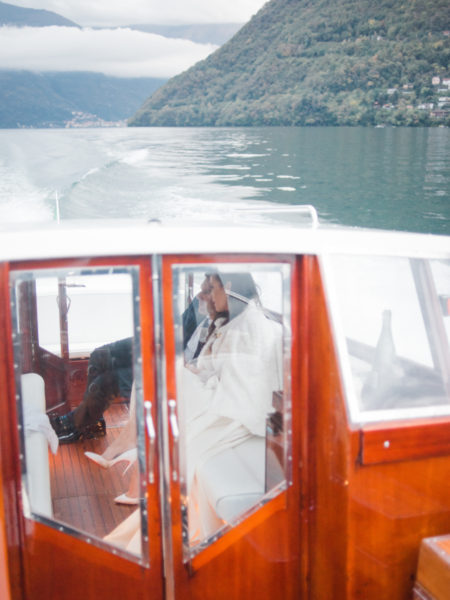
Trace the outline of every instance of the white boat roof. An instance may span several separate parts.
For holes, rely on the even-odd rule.
[[[287,254],[348,254],[420,257],[427,258],[450,258],[450,236],[319,225],[302,226],[273,224],[240,226],[164,224],[138,220],[96,220],[86,221],[68,220],[28,225],[11,226],[6,230],[0,230],[0,261],[34,260],[77,257],[128,256],[159,254]]]

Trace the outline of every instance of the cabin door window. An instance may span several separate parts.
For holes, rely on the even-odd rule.
[[[165,333],[172,338],[175,354],[167,357],[169,378],[167,399],[168,421],[172,445],[172,452],[169,476],[180,494],[179,515],[174,518],[181,523],[183,542],[183,561],[188,561],[228,533],[289,486],[290,480],[290,398],[289,375],[290,353],[290,265],[263,263],[238,264],[218,262],[211,264],[173,265],[170,275],[173,283],[173,301],[170,310],[173,315],[174,331]]]
[[[136,414],[144,413],[141,346],[139,266],[64,268],[12,272],[11,287],[16,384],[22,448],[23,508],[26,516],[135,561],[147,563],[147,525],[144,433],[142,420],[136,422]],[[129,518],[137,533],[132,543],[126,542],[121,530]]]
[[[11,270],[10,286],[16,394],[22,473],[20,503],[23,511],[25,595],[32,600],[56,594],[61,598],[83,595],[84,581],[67,567],[72,559],[85,571],[90,596],[107,588],[110,596],[152,598],[216,599],[216,585],[225,586],[230,563],[240,564],[238,595],[248,585],[256,594],[298,598],[300,549],[300,483],[298,431],[291,425],[300,413],[298,374],[294,379],[296,389],[291,390],[291,362],[299,363],[298,345],[292,344],[292,328],[298,328],[299,292],[291,284],[300,278],[300,261],[292,257],[200,257],[155,256],[138,258],[129,265],[126,258],[88,260],[48,267]],[[34,558],[47,550],[52,554],[52,568],[40,577],[41,563]],[[106,454],[125,431],[129,442],[111,455]],[[104,401],[99,412],[85,401],[91,396]],[[70,587],[53,576],[61,571],[66,572]],[[96,415],[89,423],[80,421],[80,415]],[[107,574],[106,582],[96,576],[100,569]]]

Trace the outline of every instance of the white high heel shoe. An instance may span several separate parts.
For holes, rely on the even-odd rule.
[[[129,496],[125,493],[122,494],[118,496],[119,497],[114,498],[114,502],[118,504],[134,505],[138,505],[139,500],[138,498],[134,498]]]
[[[86,451],[85,454],[86,457],[101,467],[106,469],[111,467],[120,462],[125,461],[127,465],[123,473],[124,476],[129,468],[136,462],[137,458],[137,448],[133,448],[122,453],[116,457],[110,460],[105,459],[100,455],[92,452]]]

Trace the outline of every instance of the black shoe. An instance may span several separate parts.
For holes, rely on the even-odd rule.
[[[76,441],[80,439],[81,438],[81,434],[78,430],[74,429],[74,430],[58,435],[59,443],[62,444],[68,444]]]
[[[74,425],[72,412],[62,416],[52,415],[50,417],[51,424],[55,431],[61,444],[66,444],[74,442],[80,439],[90,439],[106,436],[106,424],[104,418],[102,417],[96,422],[79,429]]]
[[[85,439],[94,439],[100,437],[106,436],[106,425],[105,421],[102,416],[96,423],[86,426],[82,429],[78,429],[75,427],[70,431],[68,431],[59,435],[58,436],[60,444],[66,444]]]
[[[102,437],[106,435],[106,424],[104,418],[100,417],[96,423],[87,426],[82,430],[81,435],[84,439],[90,439],[95,438]]]
[[[76,429],[74,424],[72,411],[66,414],[61,416],[54,414],[50,414],[50,422],[58,437],[64,436],[72,432]]]
[[[81,433],[75,426],[73,420],[73,415],[71,411],[65,415],[60,416],[58,415],[50,415],[50,420],[51,424],[55,431],[61,444],[70,443],[76,441],[81,438]]]

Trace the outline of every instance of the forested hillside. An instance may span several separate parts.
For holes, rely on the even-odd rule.
[[[450,124],[449,110],[450,6],[447,0],[271,0],[232,39],[213,54],[184,73],[172,79],[154,93],[128,123],[133,126],[164,125],[190,126],[305,125],[364,125],[387,124],[417,125]]]
[[[120,121],[124,122],[128,116],[138,109],[144,98],[162,85],[165,80],[148,78],[124,78],[108,77],[100,73],[37,73],[26,71],[14,71],[0,70],[0,128],[47,127],[68,127],[116,125]]]

